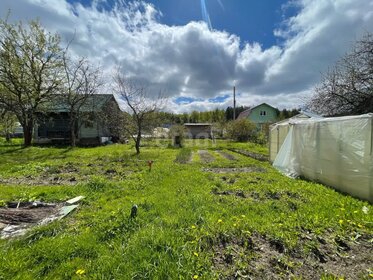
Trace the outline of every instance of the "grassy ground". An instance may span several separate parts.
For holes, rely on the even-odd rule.
[[[78,195],[86,196],[79,208],[65,219],[35,228],[23,237],[9,240],[0,240],[0,279],[230,279],[250,278],[257,279],[373,279],[372,245],[373,239],[373,210],[370,204],[339,193],[319,184],[287,178],[265,163],[228,150],[234,148],[262,154],[267,154],[267,148],[249,143],[243,144],[205,141],[188,141],[183,149],[168,148],[168,141],[146,142],[139,157],[135,156],[131,145],[115,145],[93,148],[34,147],[23,149],[18,144],[10,145],[0,141],[0,206],[10,201],[42,200],[48,202],[63,201]],[[128,218],[133,204],[138,204],[138,216],[134,219]],[[150,159],[154,161],[151,172],[147,164]]]

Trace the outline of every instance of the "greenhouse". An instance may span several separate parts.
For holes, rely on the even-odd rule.
[[[273,165],[278,169],[289,176],[298,177],[303,177],[332,187],[338,190],[359,198],[373,202],[373,157],[372,153],[373,145],[373,114],[364,114],[366,115],[329,118],[311,118],[307,120],[300,120],[294,119],[288,122],[282,123],[272,127],[270,139],[271,160],[274,157]]]

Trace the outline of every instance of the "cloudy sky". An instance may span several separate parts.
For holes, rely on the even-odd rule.
[[[11,10],[11,20],[30,20],[38,17],[48,31],[60,33],[65,43],[74,38],[69,51],[76,55],[88,57],[94,64],[102,66],[106,80],[110,86],[110,75],[118,65],[125,75],[143,82],[156,92],[162,90],[170,97],[167,109],[176,112],[225,108],[232,104],[232,86],[236,85],[238,94],[237,101],[238,105],[252,106],[266,102],[281,109],[299,107],[320,79],[321,75],[352,47],[353,42],[367,32],[373,32],[373,0],[187,0],[149,0],[145,1],[103,0],[0,0],[0,17],[5,18],[7,11]]]

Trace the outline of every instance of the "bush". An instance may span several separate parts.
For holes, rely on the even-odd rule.
[[[182,147],[183,146],[183,142],[185,138],[185,127],[182,125],[174,125],[170,128],[169,135],[169,136],[172,140],[173,146],[178,146]],[[178,138],[178,143],[176,143],[176,138]]]
[[[227,134],[228,138],[240,142],[244,142],[250,140],[255,139],[256,131],[256,126],[250,121],[246,119],[237,119],[239,120],[232,121],[227,124]]]
[[[176,162],[184,164],[190,161],[192,155],[192,151],[188,148],[182,148],[184,149],[180,149],[180,151],[177,155],[175,161]]]

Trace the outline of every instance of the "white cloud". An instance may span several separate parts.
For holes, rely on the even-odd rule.
[[[80,4],[71,5],[64,0],[2,0],[0,16],[4,18],[7,10],[11,8],[11,19],[24,21],[38,17],[47,30],[60,33],[65,43],[75,36],[70,48],[74,54],[87,57],[95,63],[101,65],[107,75],[107,80],[110,85],[109,75],[118,64],[126,74],[146,83],[158,93],[159,88],[165,90],[170,97],[187,96],[197,98],[193,103],[169,107],[176,111],[212,109],[229,105],[230,98],[221,104],[207,101],[210,98],[230,92],[234,82],[241,94],[238,99],[239,105],[254,105],[263,101],[281,108],[297,106],[301,103],[299,96],[307,95],[315,84],[319,81],[320,75],[351,47],[352,43],[366,31],[373,32],[373,1],[361,0],[307,0],[289,1],[290,5],[296,5],[300,8],[298,14],[291,18],[285,19],[281,29],[274,30],[275,35],[284,38],[284,43],[264,50],[258,42],[242,43],[238,36],[221,31],[210,30],[204,22],[192,22],[182,26],[167,26],[159,22],[160,12],[153,6],[144,2],[117,1],[116,6],[109,10],[102,7],[107,3],[103,0],[95,0],[91,6],[84,6]]]

